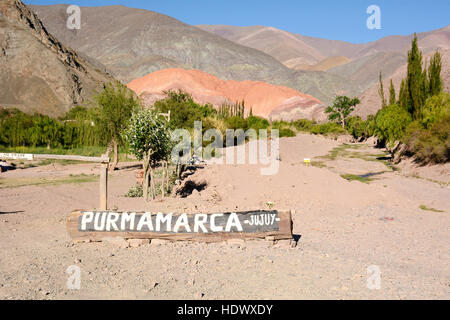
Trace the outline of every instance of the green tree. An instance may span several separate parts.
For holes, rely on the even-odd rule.
[[[384,87],[383,85],[382,74],[380,70],[379,79],[379,90],[378,92],[382,102],[382,108],[384,108],[387,104],[384,92]]]
[[[426,69],[425,72],[422,68],[422,54],[418,47],[418,40],[416,34],[412,42],[412,47],[408,54],[407,76],[406,80],[406,84],[408,91],[408,110],[412,115],[414,119],[418,119],[420,117],[421,109],[427,97],[426,82]]]
[[[430,96],[437,95],[442,91],[442,84],[441,71],[442,67],[441,56],[438,50],[431,59],[430,64],[428,71],[428,83],[429,87],[428,91]]]
[[[167,121],[149,109],[140,109],[132,114],[127,130],[123,133],[129,144],[130,151],[135,155],[137,159],[143,162],[144,175],[143,184],[143,191],[146,202],[148,200],[148,188],[150,181],[150,177],[153,176],[152,171],[154,167],[158,162],[167,160],[171,152],[172,146],[171,135]]]
[[[391,78],[390,83],[390,88],[389,93],[390,91],[389,103],[390,105],[395,104],[397,103],[396,96],[395,88],[393,82]]]
[[[176,91],[171,91],[164,92],[167,96],[167,98],[158,101],[154,103],[154,108],[157,113],[164,113],[171,112],[171,117],[170,124],[172,128],[181,129],[190,129],[194,127],[194,122],[199,121],[207,117],[217,114],[217,112],[212,105],[208,104],[204,105],[197,104],[189,93],[184,92],[180,90]]]
[[[410,114],[404,109],[398,105],[394,104],[381,109],[377,114],[375,120],[375,134],[383,141],[387,144],[391,146],[402,137],[404,133],[406,128],[412,120]]]
[[[52,145],[58,145],[61,134],[61,127],[59,123],[55,120],[47,116],[38,116],[34,121],[33,125],[29,131],[29,135],[31,143],[35,146],[39,145],[46,144],[48,150],[50,150]]]
[[[110,153],[111,147],[114,149],[114,161],[109,170],[113,170],[116,168],[118,161],[118,145],[122,143],[122,133],[127,126],[133,111],[141,105],[139,100],[134,93],[121,83],[117,81],[106,86],[102,92],[95,97],[95,101],[97,106],[94,110],[93,114],[95,125],[102,136],[107,140],[109,144],[107,153]]]
[[[399,107],[400,105],[403,109],[408,110],[409,108],[409,94],[405,79],[402,79],[399,94]]]
[[[333,121],[337,120],[344,129],[347,121],[346,120],[350,114],[354,111],[355,107],[360,103],[359,99],[357,98],[350,99],[349,97],[345,96],[337,96],[334,101],[333,105],[328,107],[325,112],[329,114],[329,120]]]

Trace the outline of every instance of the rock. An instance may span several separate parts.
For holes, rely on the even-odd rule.
[[[378,144],[378,138],[376,137],[370,137],[366,140],[366,144],[370,145],[371,146],[377,146]]]
[[[29,84],[33,89],[24,94],[18,95],[17,104],[21,106],[22,111],[27,112],[38,110],[40,114],[44,114],[56,117],[63,114],[71,107],[91,99],[93,90],[101,90],[104,84],[114,80],[111,76],[103,72],[97,67],[81,57],[73,50],[65,45],[49,33],[37,16],[25,5],[20,1],[2,1],[0,7],[1,26],[0,47],[1,56],[0,63],[0,81],[2,88],[1,104],[14,98],[16,89],[25,83]],[[14,45],[7,43],[14,40]]]
[[[150,243],[153,246],[157,246],[170,244],[171,242],[171,241],[163,239],[152,239]]]
[[[291,239],[292,240],[278,240],[276,244],[276,247],[279,248],[286,248],[284,249],[295,248],[297,246],[297,242],[295,240]]]
[[[121,247],[121,248],[125,248],[129,247],[129,243],[124,239],[121,237],[104,237],[103,239],[102,237],[102,242],[110,244]]]
[[[245,247],[245,240],[241,239],[229,239],[227,242],[228,245],[233,248],[241,248]]]
[[[127,241],[130,247],[132,248],[136,248],[141,246],[150,244],[150,240],[148,239],[128,239]]]
[[[90,239],[84,239],[82,240],[73,240],[74,245],[75,244],[86,243],[90,243]]]

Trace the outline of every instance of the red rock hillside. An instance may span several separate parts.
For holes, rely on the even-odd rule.
[[[326,118],[324,113],[325,107],[320,101],[313,97],[302,93],[290,88],[268,84],[263,82],[247,81],[222,80],[210,74],[197,70],[171,69],[165,69],[134,80],[129,83],[128,87],[142,97],[147,105],[151,105],[157,100],[164,98],[163,92],[167,90],[182,90],[190,93],[197,103],[211,103],[216,106],[226,103],[232,103],[244,100],[247,112],[252,108],[253,114],[274,120],[294,120],[302,118],[322,121]]]

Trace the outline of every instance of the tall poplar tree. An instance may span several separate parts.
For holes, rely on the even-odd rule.
[[[440,51],[436,51],[435,55],[432,57],[430,63],[428,71],[428,94],[431,96],[439,94],[442,90],[442,82],[441,73],[442,67],[441,56],[439,52]]]
[[[423,75],[427,73],[422,70],[422,54],[418,47],[418,41],[416,34],[412,42],[412,47],[408,54],[408,60],[407,73],[406,84],[408,91],[408,111],[412,114],[414,119],[420,118],[420,111],[425,101],[426,97],[426,93],[424,90],[424,84],[426,79]]]
[[[390,95],[389,100],[389,104],[392,105],[397,103],[396,96],[395,88],[393,82],[391,78],[390,83],[390,91],[389,89]]]

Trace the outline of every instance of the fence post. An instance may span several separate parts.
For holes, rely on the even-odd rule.
[[[108,209],[107,202],[107,196],[108,186],[107,188],[108,180],[108,163],[106,162],[102,162],[100,166],[100,210],[106,211]]]

